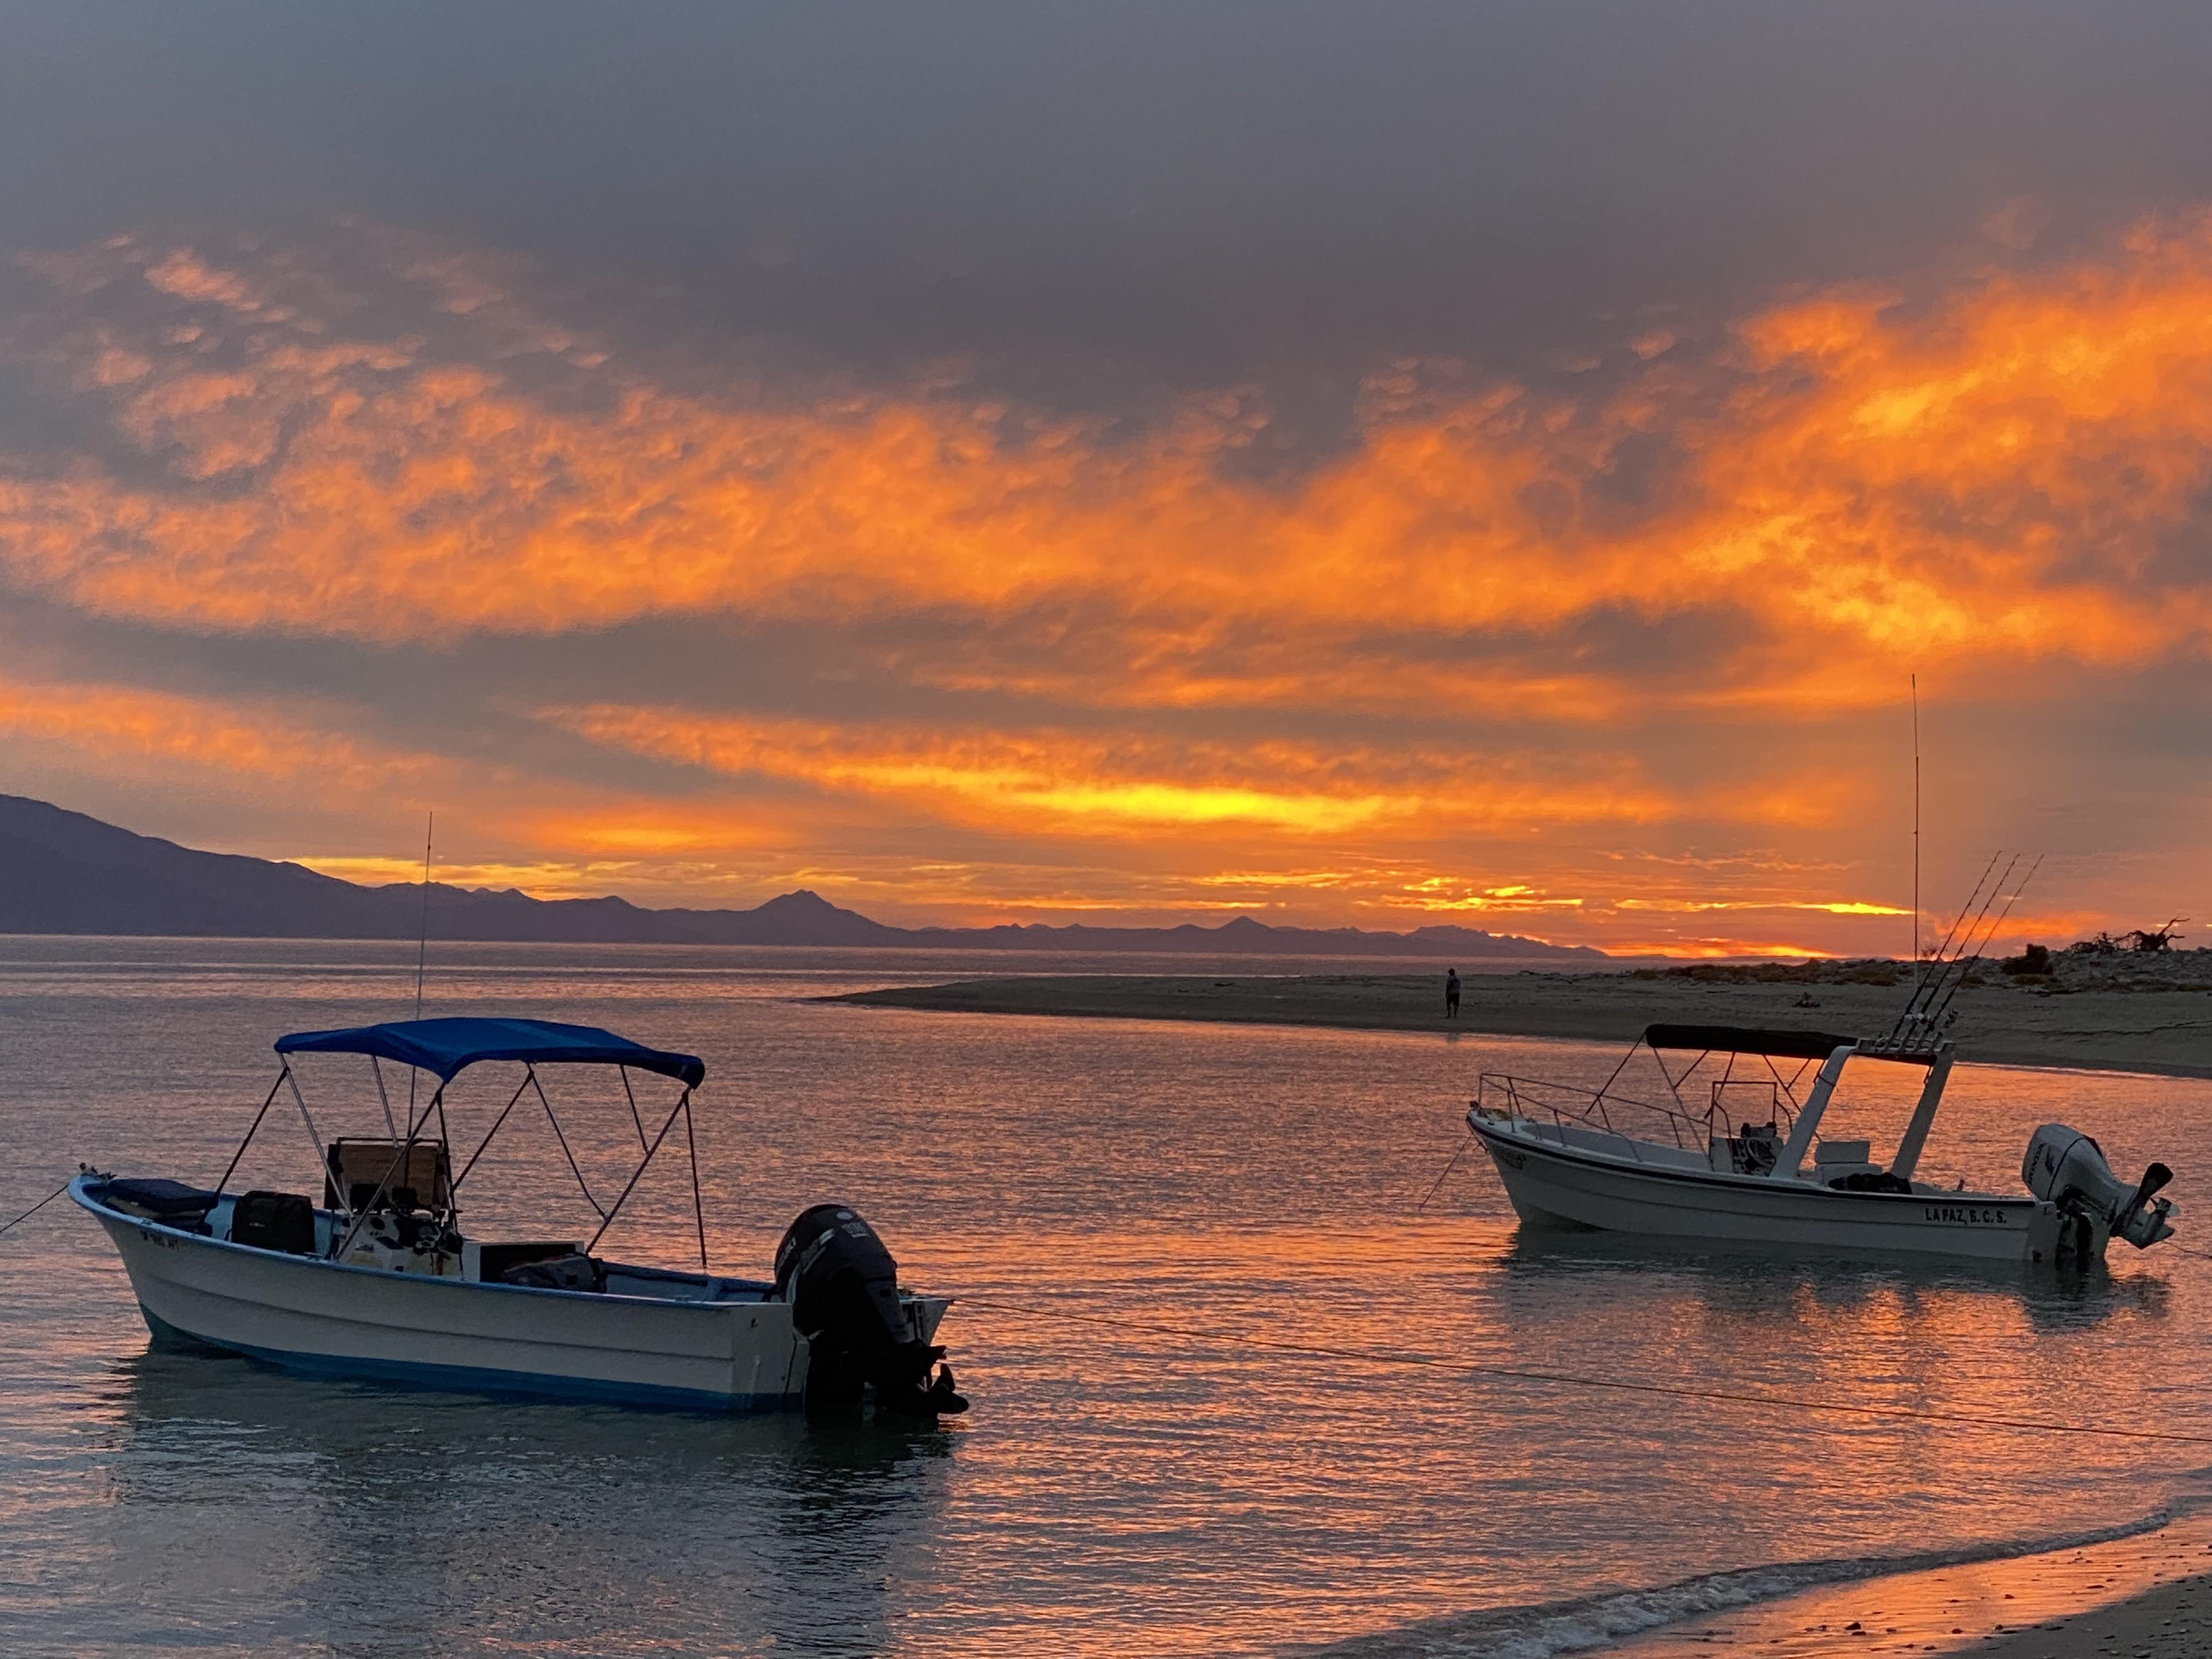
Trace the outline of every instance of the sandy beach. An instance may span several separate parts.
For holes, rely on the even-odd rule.
[[[2195,1577],[2164,1585],[2127,1601],[2068,1618],[2051,1625],[1997,1638],[1968,1650],[1963,1659],[2106,1659],[2116,1654],[2135,1659],[2200,1659],[2212,1652],[2212,1577]]]
[[[1111,975],[1006,977],[856,993],[831,1000],[907,1008],[1043,1016],[1265,1023],[1439,1032],[1455,1030],[1628,1042],[1655,1021],[1783,1025],[1857,1036],[1887,1030],[1910,995],[1910,964],[1871,962],[1647,968],[1572,973],[1467,974],[1457,1020],[1445,1018],[1442,971],[1322,974],[1305,976]],[[1975,971],[1954,1001],[1959,1054],[1968,1061],[2212,1077],[2212,951],[2196,951],[2149,958],[2059,959],[2053,975],[2014,977],[1990,966]]]
[[[2193,1514],[2154,1529],[2074,1547],[1976,1560],[1822,1586],[1736,1611],[1686,1620],[1593,1650],[1599,1659],[1691,1659],[1717,1653],[1758,1654],[1764,1659],[1841,1659],[1842,1656],[1945,1655],[1971,1659],[2196,1659],[2212,1651],[2212,1517]]]

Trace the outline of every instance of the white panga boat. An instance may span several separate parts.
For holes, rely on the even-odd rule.
[[[1668,1237],[2050,1264],[2098,1261],[2114,1234],[2142,1249],[2172,1235],[2172,1202],[2155,1197],[2172,1173],[2155,1162],[2132,1187],[2115,1176],[2094,1139],[2058,1124],[2038,1128],[2023,1158],[2024,1196],[1950,1189],[1915,1178],[1954,1062],[1951,1042],[1857,1039],[1814,1031],[1654,1024],[1642,1036],[1664,1079],[1666,1101],[1635,1099],[1615,1091],[1627,1059],[1600,1090],[1498,1074],[1483,1074],[1468,1117],[1524,1224],[1571,1226]],[[1886,1168],[1874,1162],[1866,1139],[1822,1139],[1819,1133],[1848,1063],[1857,1058],[1924,1067],[1925,1079],[1896,1152]],[[1819,1067],[1802,1102],[1796,1090],[1814,1062]]]
[[[706,1069],[697,1057],[648,1048],[599,1028],[526,1019],[449,1018],[295,1034],[276,1041],[281,1070],[222,1177],[207,1189],[162,1176],[126,1178],[88,1169],[69,1190],[115,1243],[150,1330],[304,1371],[454,1388],[722,1411],[793,1409],[852,1415],[871,1387],[878,1408],[926,1417],[966,1408],[933,1340],[949,1302],[900,1289],[893,1260],[869,1224],[842,1205],[813,1206],[793,1222],[778,1249],[773,1280],[740,1279],[708,1273],[690,1104]],[[526,1093],[535,1095],[600,1224],[590,1240],[481,1238],[462,1229],[460,1200],[477,1160]],[[680,1118],[685,1129],[701,1270],[696,1273],[608,1261],[593,1253]],[[641,1154],[619,1196],[604,1206],[586,1186],[538,1073],[541,1066],[597,1066],[617,1073]],[[325,1141],[299,1085],[293,1057],[313,1052],[368,1056],[386,1133]],[[226,1188],[278,1095],[289,1089],[320,1166],[324,1197]],[[512,1097],[456,1174],[447,1136],[446,1088],[464,1068],[495,1061],[522,1068]],[[399,1128],[381,1062],[415,1067],[435,1081],[427,1103]],[[650,1135],[631,1075],[670,1079],[682,1091]]]

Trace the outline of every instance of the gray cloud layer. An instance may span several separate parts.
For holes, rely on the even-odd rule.
[[[1137,383],[1213,384],[1267,369],[1293,402],[1297,366],[1327,380],[1389,354],[1586,349],[1593,315],[1667,302],[1717,315],[1782,281],[1834,279],[1917,264],[1997,205],[2027,195],[2054,236],[2150,205],[2212,194],[2212,11],[2198,4],[1302,3],[735,6],[125,4],[40,1],[12,6],[0,70],[0,234],[19,246],[66,245],[160,217],[264,222],[345,208],[570,264],[581,279],[650,273],[656,314],[673,306],[837,360],[980,353],[1039,396],[1109,397],[1109,364]]]

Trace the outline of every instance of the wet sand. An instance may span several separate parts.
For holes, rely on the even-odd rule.
[[[2205,1659],[2212,1644],[2212,1518],[2199,1513],[2145,1533],[2061,1550],[1943,1566],[1817,1588],[1718,1617],[1693,1620],[1591,1651],[1603,1659],[1688,1659],[1716,1653],[1757,1654],[1763,1659],[1839,1659],[1840,1656],[1945,1655],[1973,1659]]]
[[[1212,1021],[1546,1036],[1630,1042],[1651,1022],[1779,1025],[1859,1036],[1887,1031],[1910,996],[1909,966],[1879,963],[1820,963],[1802,968],[1711,968],[1466,975],[1457,1020],[1444,1017],[1441,973],[1343,973],[1294,977],[1197,975],[1018,976],[862,992],[830,1000],[919,1009],[1039,1016]],[[2057,976],[2027,981],[1984,969],[1957,994],[1954,1035],[1962,1060],[2212,1077],[2212,952],[2191,951],[2152,964],[2067,964]]]
[[[2075,1616],[2058,1624],[1994,1639],[1968,1650],[1964,1659],[2109,1659],[2110,1655],[2130,1656],[2132,1659],[2203,1659],[2212,1653],[2212,1577],[2200,1576],[2166,1585],[2119,1604]]]

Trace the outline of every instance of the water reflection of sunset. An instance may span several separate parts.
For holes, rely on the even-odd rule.
[[[765,1423],[654,1424],[591,1409],[535,1418],[496,1402],[274,1377],[237,1362],[152,1354],[106,1246],[74,1216],[16,1241],[1,1439],[61,1474],[9,1514],[18,1547],[121,1564],[58,1600],[51,1584],[0,1588],[0,1620],[200,1619],[265,1650],[301,1616],[331,1627],[390,1619],[387,1577],[324,1571],[329,1552],[388,1541],[392,1559],[419,1565],[465,1534],[468,1564],[445,1582],[469,1642],[614,1647],[641,1629],[672,1645],[810,1640],[900,1654],[1267,1652],[1342,1640],[1349,1654],[1434,1650],[1558,1601],[1649,1620],[1648,1589],[1747,1571],[1815,1584],[1803,1564],[1973,1548],[2141,1518],[2189,1487],[2197,1454],[2121,1438],[2026,1433],[1992,1419],[2197,1430],[2206,1275],[2186,1256],[2116,1256],[2109,1274],[2060,1281],[1958,1267],[1796,1261],[1518,1232],[1489,1171],[1463,1162],[1425,1211],[1474,1073],[1543,1067],[1596,1084],[1620,1060],[1610,1048],[1518,1039],[908,1014],[798,1002],[861,969],[852,961],[710,951],[443,946],[432,1006],[590,1019],[708,1056],[699,1131],[711,1258],[725,1271],[757,1270],[797,1209],[833,1190],[879,1225],[908,1280],[958,1294],[943,1334],[977,1408],[942,1431],[880,1441]],[[219,1169],[269,1080],[270,1024],[349,1024],[386,1009],[411,968],[411,946],[20,940],[4,963],[13,995],[39,1010],[7,1085],[23,1135],[165,1169]],[[1961,1067],[1936,1174],[2008,1182],[2029,1127],[2061,1115],[2097,1133],[2118,1163],[2212,1124],[2211,1085]],[[562,1150],[543,1124],[495,1143],[471,1225],[532,1231],[587,1218]],[[629,1112],[579,1078],[549,1078],[574,1154],[594,1185],[635,1158]],[[618,1249],[680,1264],[690,1250],[689,1182],[671,1170],[639,1188]],[[366,1069],[328,1054],[303,1082],[327,1128],[358,1132],[380,1121]],[[300,1124],[270,1121],[239,1172],[255,1186],[292,1187],[315,1158]],[[528,1577],[579,1528],[594,1541],[550,1600],[477,1595],[480,1578]],[[454,1137],[471,1146],[508,1097],[498,1078],[465,1073],[451,1101]],[[291,1524],[209,1565],[211,1518],[275,1505]],[[88,1098],[66,1086],[89,1022],[109,1032],[117,1089]],[[1895,1134],[1899,1100],[1873,1067],[1849,1128]],[[2194,1214],[2207,1172],[2185,1165],[2177,1186]],[[1683,1396],[1577,1386],[1569,1377],[1684,1390]],[[665,1589],[679,1535],[684,1595]]]

